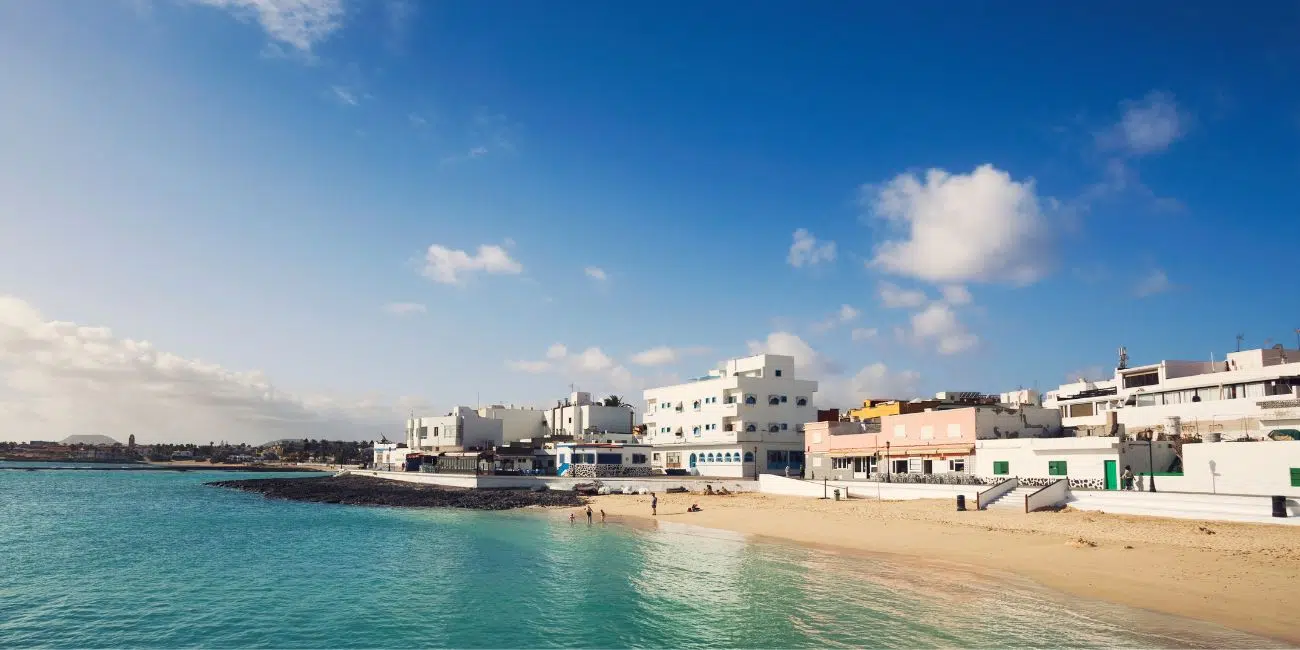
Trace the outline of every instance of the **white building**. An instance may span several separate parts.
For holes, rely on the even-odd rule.
[[[410,451],[405,443],[375,443],[373,449],[373,467],[378,470],[389,471],[403,471],[405,467],[406,455]]]
[[[1126,465],[1136,474],[1147,474],[1154,463],[1157,480],[1175,466],[1176,458],[1174,443],[1169,441],[1121,440],[1115,436],[1091,436],[1087,437],[1001,439],[981,439],[975,441],[975,475],[991,480],[1018,478],[1022,484],[1045,484],[1058,479],[1068,479],[1073,489],[1120,489],[1120,477]]]
[[[557,401],[556,405],[544,411],[544,426],[550,435],[572,435],[576,437],[589,438],[593,434],[612,434],[622,442],[633,433],[635,421],[635,413],[630,405],[606,406],[601,402],[593,400],[589,392],[573,392],[565,400]]]
[[[636,444],[625,445],[619,444],[569,442],[556,444],[558,456],[557,475],[581,478],[592,478],[630,476],[649,476],[651,472],[650,456],[651,450],[650,445]]]
[[[652,464],[654,469],[674,473],[735,477],[755,476],[755,472],[802,474],[804,458],[802,424],[817,420],[813,398],[818,382],[795,378],[793,356],[762,354],[727,361],[724,368],[712,371],[706,376],[680,384],[645,390],[646,410],[643,416],[647,442],[653,445]]]
[[[1149,430],[1161,434],[1180,433],[1184,436],[1199,436],[1204,440],[1250,438],[1262,438],[1275,429],[1300,429],[1300,351],[1277,347],[1228,353],[1224,361],[1168,361],[1128,368],[1125,354],[1112,379],[1065,384],[1045,395],[1044,406],[1060,409],[1063,425],[1089,435],[1132,435]]]
[[[479,408],[476,412],[482,418],[498,420],[502,421],[502,435],[501,444],[542,436],[546,434],[547,424],[545,417],[545,411],[531,408],[497,405]]]

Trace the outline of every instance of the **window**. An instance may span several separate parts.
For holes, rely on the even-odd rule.
[[[1134,388],[1159,384],[1159,374],[1158,370],[1152,370],[1139,373],[1135,373],[1123,377],[1124,388]]]
[[[724,462],[731,462],[732,456],[731,452],[726,452],[724,455]]]
[[[965,458],[949,459],[949,472],[965,472]]]
[[[908,461],[908,473],[923,473],[924,461],[920,458],[910,458]]]
[[[1009,461],[993,461],[993,475],[1009,475]]]
[[[769,399],[769,405],[779,405],[780,401],[778,396],[770,396]]]
[[[1067,417],[1084,417],[1094,415],[1094,407],[1092,402],[1067,405],[1068,410]]]
[[[783,431],[788,430],[788,423],[781,423],[779,428]]]
[[[638,454],[634,453],[632,456],[632,462],[635,464],[646,464],[646,454]]]
[[[781,396],[780,397],[780,403],[787,403],[787,396],[783,395]]]
[[[897,474],[904,474],[908,473],[908,461],[905,459],[896,459],[891,462],[892,467],[891,472]]]
[[[756,397],[753,395],[746,395],[744,399],[746,405],[756,405]]]
[[[612,465],[622,465],[622,455],[619,453],[598,453],[596,460],[597,464]]]
[[[838,470],[849,469],[852,458],[845,457],[843,458],[832,458],[832,468]]]
[[[906,429],[905,425],[894,425],[893,432],[895,438],[901,438],[906,437]]]
[[[769,427],[768,431],[774,433],[779,431],[780,430],[778,425],[774,423],[769,425]]]
[[[746,425],[745,430],[747,432],[756,432],[756,425],[751,423],[751,424]]]
[[[714,454],[711,452],[706,455],[705,461],[710,463],[714,462]]]
[[[693,402],[693,409],[698,411],[701,407],[701,401],[697,400]]]
[[[568,463],[568,455],[566,454],[560,454],[559,458],[559,462],[562,464]]]
[[[661,459],[661,453],[657,452],[653,453],[653,460],[658,463]],[[635,459],[635,454],[634,456],[634,461]]]
[[[805,407],[807,404],[807,398],[803,397],[798,397],[796,400],[796,407]]]
[[[1136,394],[1135,406],[1141,407],[1144,406],[1152,406],[1160,403],[1160,394]]]
[[[572,419],[570,416],[567,420],[567,423],[571,424],[572,423]]]
[[[725,397],[724,403],[727,404],[733,404],[737,401],[735,396],[734,395],[730,395]]]
[[[1290,485],[1293,487],[1300,487],[1300,468],[1290,468]]]
[[[1054,476],[1063,476],[1067,475],[1067,461],[1048,461],[1048,467],[1049,475]]]
[[[776,377],[781,377],[782,375],[782,370],[777,368],[774,372]]]
[[[951,423],[947,425],[947,436],[950,438],[958,438],[962,436],[961,429],[961,425],[958,423]]]
[[[751,464],[754,460],[752,452],[745,452],[744,455],[744,462],[751,462]]]
[[[693,435],[698,437],[701,433],[701,427],[697,425],[693,427]]]

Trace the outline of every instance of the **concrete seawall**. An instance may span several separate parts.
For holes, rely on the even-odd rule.
[[[545,476],[511,476],[440,474],[421,472],[395,472],[372,470],[349,470],[349,474],[359,476],[370,476],[392,480],[460,488],[498,489],[527,488],[544,485],[553,490],[572,490],[575,485],[592,483],[593,479]],[[716,490],[723,487],[732,492],[759,492],[759,481],[732,478],[704,479],[696,477],[638,477],[634,478],[605,478],[595,479],[615,493],[627,490],[638,492],[642,490],[662,493],[668,489],[684,487],[690,490],[700,490],[709,484]]]

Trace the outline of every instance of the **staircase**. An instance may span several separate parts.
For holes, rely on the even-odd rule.
[[[1022,485],[1004,494],[996,499],[987,506],[987,509],[1017,510],[1024,513],[1025,505],[1025,497],[1042,488],[1034,486],[1024,486]]]

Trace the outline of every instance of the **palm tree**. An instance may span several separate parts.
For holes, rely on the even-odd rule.
[[[609,407],[614,407],[623,406],[624,404],[620,397],[616,395],[610,395],[603,400],[603,405]]]

